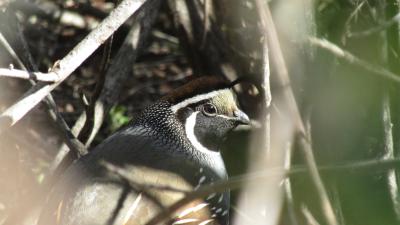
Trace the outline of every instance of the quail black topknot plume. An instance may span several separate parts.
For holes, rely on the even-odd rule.
[[[158,186],[189,191],[211,182],[227,178],[225,167],[218,148],[228,132],[240,124],[247,124],[250,120],[238,107],[235,95],[229,83],[222,79],[214,77],[204,77],[195,80],[179,88],[143,110],[141,114],[128,125],[112,135],[87,155],[81,158],[71,166],[53,190],[39,220],[39,225],[115,225],[142,225],[159,213],[161,209],[172,204],[184,196],[182,192],[150,187]],[[179,210],[166,224],[208,225],[213,224],[225,225],[229,223],[229,192],[221,194],[213,194],[205,198],[194,201]],[[124,173],[124,177],[106,168],[105,163],[121,169]],[[129,186],[127,180],[149,187],[145,189]]]

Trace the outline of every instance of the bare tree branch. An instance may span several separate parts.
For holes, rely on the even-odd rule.
[[[76,68],[100,46],[108,37],[112,35],[114,31],[144,4],[145,0],[124,0],[113,10],[107,18],[102,21],[96,29],[95,29],[61,60],[56,62],[52,70],[47,74],[50,76],[59,78],[54,84],[39,83],[32,88],[16,103],[10,107],[0,115],[0,132],[1,132],[15,124],[17,122],[28,112],[35,106],[48,94],[73,72]]]
[[[84,146],[72,133],[69,127],[59,112],[56,105],[54,100],[51,94],[48,94],[45,98],[45,103],[47,106],[49,115],[59,128],[62,134],[62,138],[71,151],[77,154],[82,154],[86,152],[86,148]],[[24,69],[25,71],[20,70],[27,73],[28,68],[33,70],[37,70],[37,65],[35,64],[28,48],[28,46],[23,34],[22,29],[15,15],[9,12],[11,21],[9,22],[14,24],[17,29],[16,35],[17,41],[22,47],[22,51],[21,55],[23,56],[26,63],[26,67],[25,65],[15,52],[4,36],[0,32],[0,42],[6,49],[14,60],[18,63],[19,67]],[[21,203],[14,208],[18,208],[4,221],[4,224],[15,224],[17,220],[25,217],[21,215],[21,211],[27,212],[26,211],[27,208],[32,206],[31,204]],[[32,195],[32,200],[40,198],[42,195],[35,193],[35,190],[32,190],[31,197]],[[33,85],[37,84],[30,78],[29,82]]]
[[[58,79],[58,77],[49,77],[47,73],[35,72],[30,72],[32,73],[23,70],[13,69],[8,69],[0,68],[0,77],[7,77],[24,79],[28,79],[36,81],[49,82],[56,82]],[[1,39],[1,35],[0,33],[0,37]]]
[[[388,70],[383,67],[377,65],[373,65],[369,62],[363,60],[354,55],[347,51],[342,49],[338,46],[333,43],[332,43],[325,39],[319,39],[314,37],[310,37],[309,40],[312,45],[322,48],[330,52],[337,57],[351,63],[361,67],[368,71],[380,76],[381,76],[391,81],[398,83],[400,82],[400,75],[394,73]]]
[[[104,119],[105,115],[109,110],[117,101],[123,85],[127,79],[131,76],[132,65],[135,61],[145,41],[150,33],[153,22],[158,11],[160,0],[149,0],[144,7],[140,10],[140,14],[135,20],[135,22],[118,52],[107,71],[105,79],[104,87],[101,92],[99,98],[96,102],[90,104],[95,104],[94,109],[94,123],[88,139],[85,144],[88,147],[100,128]],[[60,149],[55,159],[50,166],[48,174],[43,182],[45,186],[51,186],[57,178],[73,161],[75,159],[74,152],[69,151],[67,147],[63,145]],[[77,136],[84,125],[86,118],[86,114],[82,113],[71,131]]]
[[[64,119],[60,113],[53,97],[50,92],[45,98],[44,102],[48,109],[48,112],[51,118],[56,124],[61,131],[63,140],[66,144],[75,154],[80,155],[87,153],[87,150],[83,144],[75,137]],[[28,69],[23,65],[21,60],[19,61],[20,67],[25,69],[27,71],[29,69],[37,71],[38,67],[34,62],[33,58],[29,50],[28,45],[25,39],[21,25],[18,21],[17,16],[13,16],[16,23],[17,31],[17,37],[22,46],[22,58],[27,64]],[[34,80],[30,80],[31,84],[34,85],[36,84]]]
[[[48,107],[48,112],[50,116],[56,123],[61,130],[63,134],[63,138],[68,147],[78,154],[81,152],[85,152],[85,148],[81,142],[73,135],[65,121],[62,117],[58,110],[53,98],[50,94],[46,96],[45,102]],[[28,48],[19,23],[18,23],[17,19],[14,15],[13,21],[15,21],[17,30],[17,34],[16,36],[21,44],[23,48],[23,55],[26,57],[27,67],[18,56],[14,50],[3,35],[4,34],[0,33],[0,42],[8,52],[13,59],[18,63],[19,67],[24,69],[26,71],[18,70],[24,73],[28,73],[27,70],[28,70],[27,66],[33,70],[37,70],[37,67],[34,62]],[[30,80],[31,84],[35,86],[35,81]]]
[[[132,66],[145,45],[149,35],[151,34],[151,29],[158,13],[161,2],[161,0],[149,0],[143,7],[135,21],[123,44],[107,70],[105,76],[104,88],[101,91],[100,96],[95,100],[94,113],[96,116],[94,120],[93,128],[85,144],[88,147],[99,130],[104,120],[105,115],[117,101],[121,92],[125,80],[132,76]]]

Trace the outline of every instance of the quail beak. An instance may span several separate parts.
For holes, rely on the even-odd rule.
[[[242,111],[241,110],[237,110],[233,112],[235,120],[236,121],[240,124],[247,125],[251,124],[250,123],[250,120],[248,116]]]

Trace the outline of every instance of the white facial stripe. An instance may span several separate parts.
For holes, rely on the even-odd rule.
[[[210,92],[206,94],[197,95],[188,99],[185,100],[172,106],[171,108],[173,112],[177,112],[178,110],[187,106],[194,103],[199,102],[203,100],[212,98],[224,91],[228,90],[230,89],[220,89],[222,90],[214,91]]]
[[[195,123],[196,125],[196,120],[197,114],[200,112],[194,112],[188,117],[185,124],[185,128],[186,134],[189,140],[196,150],[198,150],[201,152],[208,154],[219,154],[219,152],[210,150],[203,146],[197,139],[194,133]]]

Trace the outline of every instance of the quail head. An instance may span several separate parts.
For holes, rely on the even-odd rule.
[[[109,137],[85,156],[76,161],[60,179],[59,183],[54,187],[42,212],[39,224],[50,225],[117,225],[143,225],[165,208],[183,198],[186,193],[209,183],[228,178],[219,148],[227,133],[238,125],[248,123],[249,119],[245,113],[240,110],[230,83],[216,77],[201,77],[179,88],[142,111],[140,115],[123,128]],[[216,224],[225,225],[229,223],[229,191],[221,194],[215,193],[202,199],[195,200],[176,211],[165,224],[183,224],[194,225]]]

